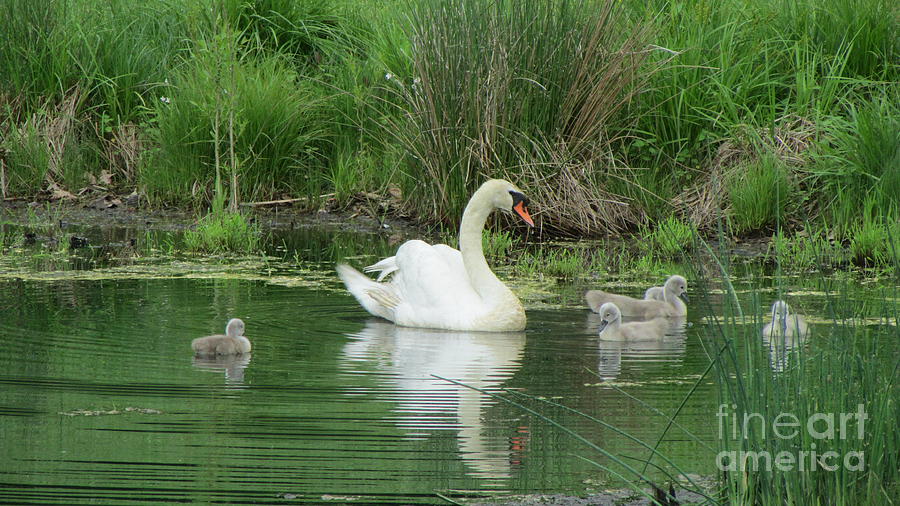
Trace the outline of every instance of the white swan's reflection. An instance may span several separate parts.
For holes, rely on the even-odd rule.
[[[398,407],[395,412],[401,413],[401,425],[416,433],[427,427],[459,427],[458,440],[461,455],[475,476],[497,479],[509,477],[512,457],[508,441],[489,438],[482,417],[482,411],[494,402],[490,397],[476,391],[438,379],[433,376],[451,379],[476,388],[491,389],[499,386],[513,375],[520,365],[525,343],[525,333],[477,332],[459,332],[403,327],[379,320],[370,320],[360,332],[348,335],[352,339],[343,350],[344,365],[355,368],[373,366],[378,372],[386,373],[383,382],[396,390]],[[454,424],[443,423],[436,413],[452,413],[458,421]]]
[[[650,340],[626,341],[610,341],[598,339],[598,375],[604,380],[612,380],[618,377],[622,371],[623,360],[636,364],[659,363],[668,363],[677,364],[681,362],[686,350],[686,320],[682,317],[668,318],[669,327],[662,338]],[[587,332],[597,336],[602,315],[590,312],[587,319]]]
[[[251,359],[252,354],[244,354],[240,355],[198,356],[193,356],[192,363],[193,367],[214,372],[224,372],[226,383],[227,385],[236,386],[242,385],[244,378],[244,371],[249,364]]]

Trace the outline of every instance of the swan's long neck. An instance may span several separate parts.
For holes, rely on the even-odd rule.
[[[479,190],[473,195],[464,211],[460,227],[459,240],[460,250],[470,283],[483,300],[491,299],[496,300],[512,293],[496,276],[488,265],[483,253],[482,238],[482,232],[487,219],[493,208],[490,201],[491,195],[487,192]]]

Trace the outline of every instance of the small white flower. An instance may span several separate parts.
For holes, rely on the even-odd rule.
[[[385,79],[387,80],[391,80],[394,76],[394,75],[390,73],[386,73],[385,75]]]
[[[164,81],[164,85],[169,85],[169,83],[168,78],[165,78]]]
[[[421,79],[417,77],[415,79],[414,77],[413,84],[416,85],[417,85],[421,83]]]
[[[166,104],[169,104],[171,101],[169,97],[162,96],[161,98],[160,96],[160,101]]]

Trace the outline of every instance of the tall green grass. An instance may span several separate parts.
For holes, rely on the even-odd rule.
[[[789,167],[771,154],[760,159],[739,167],[730,175],[727,187],[731,208],[730,219],[737,233],[762,231],[773,228],[785,220],[785,214],[794,198],[795,190],[789,178]]]
[[[238,184],[237,191],[243,200],[267,198],[282,193],[316,193],[320,188],[324,151],[327,147],[325,124],[322,118],[322,98],[312,84],[281,59],[241,51],[234,32],[225,32],[204,42],[205,48],[175,71],[164,88],[165,95],[153,105],[156,121],[150,133],[158,148],[142,169],[140,180],[151,197],[161,200],[196,200],[203,204],[211,199],[216,163],[226,160],[236,168]]]
[[[25,196],[58,184],[76,191],[103,169],[115,174],[114,184],[128,193],[137,186],[155,203],[210,205],[218,149],[220,168],[227,168],[223,183],[242,200],[334,193],[340,203],[350,203],[358,193],[401,188],[404,214],[421,220],[454,225],[473,189],[486,177],[505,177],[519,184],[531,197],[545,230],[577,236],[653,229],[674,211],[708,232],[731,205],[739,233],[767,232],[784,214],[833,219],[836,234],[848,245],[862,215],[888,223],[897,219],[898,165],[898,47],[893,3],[887,0],[637,1],[566,0],[558,2],[413,0],[399,4],[359,0],[293,2],[285,0],[151,0],[147,2],[64,0],[44,2],[8,0],[0,16],[0,138],[10,191]],[[729,174],[765,156],[790,168],[792,201],[762,210],[770,201],[734,205],[738,193],[759,194],[764,177],[755,177],[756,188],[716,190]]]
[[[828,293],[827,322],[814,325],[810,336],[806,340],[761,339],[760,330],[767,321],[770,300],[755,299],[749,304],[738,304],[735,293],[727,290],[723,312],[709,325],[703,344],[713,364],[720,397],[718,438],[723,500],[733,504],[891,504],[900,489],[900,461],[896,452],[900,439],[895,427],[900,411],[896,398],[898,375],[896,357],[899,351],[896,326],[891,325],[900,312],[895,298],[888,298],[877,309],[883,320],[875,326],[868,324],[862,307],[852,304],[847,294],[833,292],[823,278],[823,288]],[[866,417],[864,421],[849,414],[858,413],[861,405]],[[826,434],[829,425],[834,428],[834,438]],[[806,425],[812,417],[813,430]],[[833,415],[833,425],[827,424]]]

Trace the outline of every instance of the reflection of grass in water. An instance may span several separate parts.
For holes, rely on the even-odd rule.
[[[555,401],[530,395],[516,390],[500,389],[502,395],[494,391],[483,390],[451,379],[438,378],[479,392],[514,406],[521,410],[534,416],[579,441],[603,458],[579,456],[577,457],[607,472],[610,476],[627,484],[639,495],[653,499],[645,488],[649,483],[657,490],[658,477],[648,474],[648,467],[652,467],[670,482],[681,482],[682,488],[693,492],[713,502],[713,497],[708,496],[703,486],[689,474],[663,453],[658,451],[659,441],[654,444],[640,439],[600,419],[583,412],[567,407]],[[595,423],[649,451],[650,459],[645,462],[630,456],[614,454],[606,449],[602,445],[590,440],[573,429],[559,422],[553,417],[545,414],[552,409],[559,409]],[[709,447],[700,439],[679,425],[687,436],[701,445]],[[670,420],[671,424],[678,426],[677,422],[652,407],[645,405],[651,411]],[[660,462],[656,465],[650,461],[655,457]],[[663,489],[658,489],[657,494]]]

